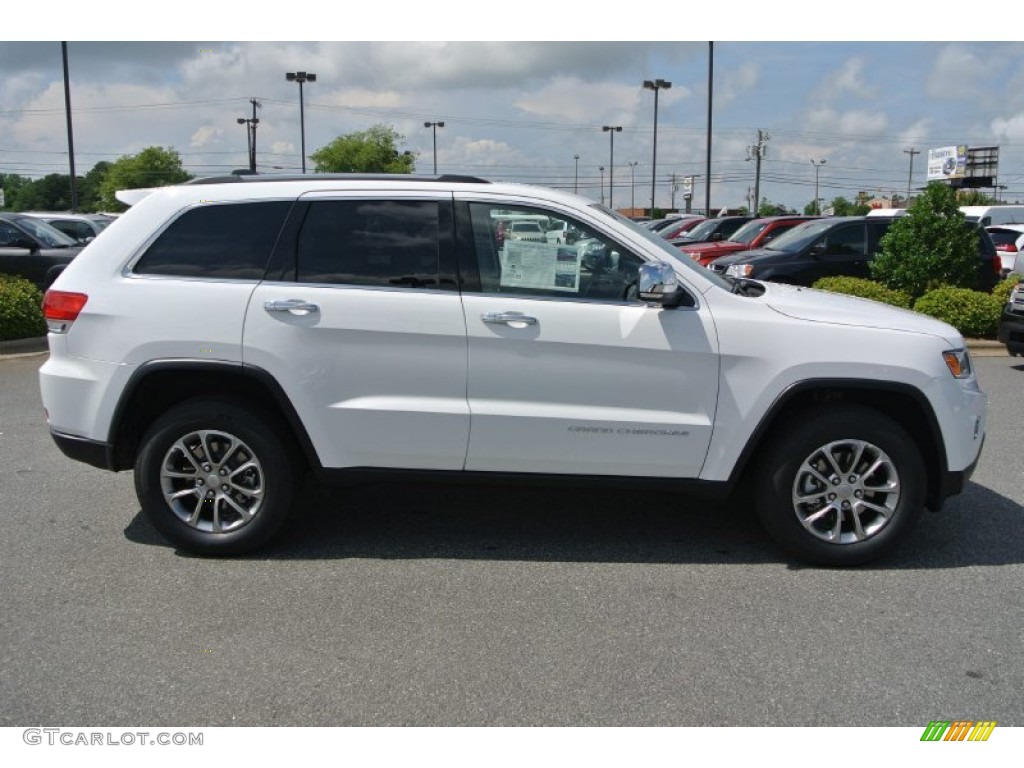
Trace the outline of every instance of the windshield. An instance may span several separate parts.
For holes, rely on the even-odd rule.
[[[770,245],[766,246],[766,250],[789,252],[796,252],[801,250],[819,237],[824,232],[834,227],[835,223],[841,219],[831,218],[833,219],[806,222],[791,229],[773,240]]]
[[[682,265],[687,270],[694,272],[704,279],[727,291],[732,291],[732,282],[709,269],[702,267],[684,254],[677,248],[645,227],[641,226],[619,213],[599,204],[594,203],[589,207],[598,210],[612,218],[617,222],[626,226],[633,232],[638,234],[647,242],[654,245],[658,250],[661,257],[675,265]]]
[[[687,239],[697,240],[701,240],[713,233],[717,225],[717,219],[709,219],[702,222],[691,229],[681,234],[680,237]]]
[[[45,245],[49,247],[69,247],[78,245],[77,241],[61,232],[42,220],[29,217],[20,217],[14,220],[21,229],[31,234]]]
[[[744,225],[731,236],[728,240],[735,243],[749,244],[763,231],[768,227],[769,222],[755,220]]]

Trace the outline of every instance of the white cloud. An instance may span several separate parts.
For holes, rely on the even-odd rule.
[[[715,93],[715,100],[718,106],[721,107],[733,101],[752,89],[757,85],[760,73],[760,67],[754,63],[747,63],[734,70],[727,71],[720,86]]]
[[[815,98],[825,102],[832,103],[843,98],[850,96],[860,99],[870,99],[876,95],[876,89],[866,84],[864,80],[865,60],[859,57],[851,57],[843,62],[839,68],[827,74],[823,79],[815,91]]]
[[[556,78],[540,89],[521,94],[513,103],[522,111],[543,118],[558,118],[576,123],[592,122],[596,124],[609,122],[633,124],[638,110],[642,88],[618,83],[585,83],[576,78]]]
[[[193,148],[200,148],[212,143],[220,143],[224,133],[222,129],[211,125],[203,125],[192,134],[190,146]]]
[[[807,111],[804,126],[808,131],[835,134],[845,138],[861,140],[883,136],[890,122],[885,114],[877,111],[851,110],[843,112],[827,107],[820,107]]]
[[[993,134],[999,139],[1012,142],[1016,142],[1024,140],[1024,113],[1020,113],[1008,118],[997,118],[991,121],[991,129]]]
[[[971,50],[959,44],[951,44],[941,50],[928,77],[927,84],[927,92],[929,96],[939,99],[953,99],[970,98],[978,95],[982,90],[991,72],[990,63],[983,61]]]

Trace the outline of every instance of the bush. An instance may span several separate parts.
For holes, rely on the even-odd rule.
[[[902,308],[910,309],[912,305],[912,300],[910,296],[903,292],[890,289],[877,282],[860,278],[839,276],[822,278],[815,282],[812,287],[817,289],[869,299]]]
[[[964,214],[959,210],[955,189],[933,182],[912,202],[907,215],[894,220],[880,242],[882,251],[870,264],[871,276],[891,288],[909,293],[914,298],[922,296],[927,290],[945,285],[972,289],[976,286],[979,263],[979,245],[977,231],[967,224]]]
[[[41,336],[46,335],[46,326],[41,309],[42,294],[36,286],[26,279],[4,275],[0,275],[0,341]]]
[[[1003,301],[993,295],[961,288],[943,287],[928,292],[918,299],[914,305],[914,310],[941,320],[953,326],[965,337],[990,337],[995,335],[1001,315]]]
[[[1010,293],[1015,285],[1022,281],[1021,275],[1016,273],[1010,273],[1007,278],[996,285],[993,289],[992,293],[1002,304],[1008,301]]]

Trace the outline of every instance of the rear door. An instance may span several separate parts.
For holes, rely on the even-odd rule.
[[[465,321],[455,279],[451,196],[414,192],[363,193],[310,193],[299,200],[286,226],[267,278],[255,291],[247,313],[244,335],[244,361],[268,371],[281,384],[305,425],[323,465],[330,468],[381,467],[443,470],[463,469],[469,432],[469,414],[466,396],[467,347]]]

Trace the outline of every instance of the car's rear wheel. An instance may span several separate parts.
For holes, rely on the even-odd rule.
[[[199,554],[240,554],[257,549],[272,539],[287,521],[293,501],[296,472],[287,448],[275,432],[275,418],[259,409],[218,400],[196,400],[179,404],[157,419],[143,437],[135,468],[136,491],[144,513],[157,530],[180,549]]]
[[[763,525],[778,544],[801,559],[824,565],[856,565],[880,557],[910,531],[923,509],[926,487],[926,469],[916,443],[898,423],[873,409],[849,404],[804,410],[796,415],[794,426],[768,444],[760,469],[756,492],[756,508]]]

